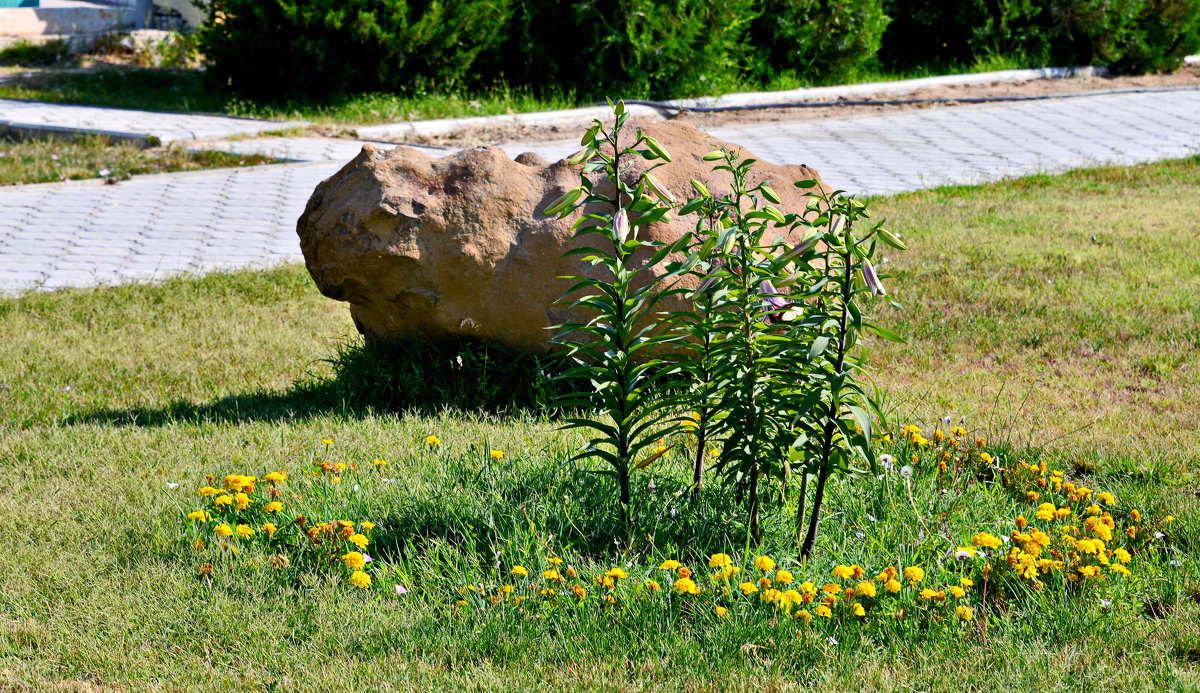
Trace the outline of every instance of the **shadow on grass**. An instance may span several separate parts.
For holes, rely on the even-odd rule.
[[[68,425],[161,426],[180,423],[205,423],[297,420],[329,414],[358,417],[385,412],[412,413],[437,413],[447,409],[504,416],[548,412],[560,386],[552,379],[558,364],[552,357],[538,357],[482,342],[448,342],[405,341],[367,345],[345,344],[329,360],[335,373],[330,377],[309,377],[283,392],[254,392],[233,394],[205,403],[178,401],[163,406],[97,410],[67,417]]]

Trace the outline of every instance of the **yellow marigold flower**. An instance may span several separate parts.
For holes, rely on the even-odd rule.
[[[814,611],[815,615],[823,617],[828,619],[832,617],[832,612],[830,608],[823,604],[815,607],[813,611]]]
[[[951,586],[948,590],[950,594],[954,597],[958,599],[965,597],[965,591],[962,587],[956,586]]]
[[[282,470],[277,470],[279,471],[271,472],[265,475],[265,479],[269,482],[273,484],[281,483],[285,481],[287,477],[286,472]]]
[[[712,575],[712,579],[719,582],[728,581],[731,577],[735,575],[740,571],[740,567],[730,565],[721,568]]]
[[[987,464],[991,464],[993,461],[993,457],[989,453],[985,452],[981,452],[979,456],[981,461]]]
[[[701,594],[701,589],[694,581],[686,577],[681,577],[674,582],[673,590],[681,595],[686,594],[697,595]]]
[[[727,566],[732,564],[732,559],[728,554],[722,553],[718,553],[711,556],[709,562],[709,567],[719,568]]]
[[[1166,515],[1164,518],[1164,522],[1169,524],[1170,523],[1174,522],[1175,518],[1171,515]]]
[[[563,580],[562,576],[557,569],[551,568],[543,571],[543,578],[547,580],[559,581]]]
[[[869,581],[859,582],[855,589],[857,594],[867,597],[872,598],[876,597],[877,593],[876,585],[872,582]]]
[[[546,560],[552,565],[557,566],[563,563],[563,561],[560,557],[552,556]]]
[[[934,590],[929,588],[921,589],[920,596],[922,599],[931,600],[935,599],[938,595],[938,592]]]
[[[915,566],[911,566],[904,569],[904,575],[909,582],[913,583],[917,583],[923,580],[925,576],[925,572],[922,568]]]
[[[1120,563],[1129,563],[1131,560],[1131,556],[1128,551],[1122,548],[1118,548],[1113,551],[1113,555],[1116,561]]]
[[[212,517],[205,510],[197,510],[187,514],[187,519],[202,522],[206,522]]]
[[[577,570],[569,565],[566,571],[566,576],[569,578],[573,578],[577,577]]]
[[[524,567],[520,565],[516,565],[510,571],[512,575],[519,576],[528,576],[528,570]]]
[[[780,599],[783,593],[780,590],[773,588],[763,591],[760,596],[760,599],[768,603],[775,603]]]
[[[336,470],[340,472],[344,472],[347,468],[347,464],[340,462],[333,465]]]
[[[333,440],[329,438],[323,438],[323,443],[328,446],[332,445],[333,444]]]
[[[884,587],[887,591],[894,594],[900,592],[902,588],[902,584],[897,580],[892,578],[885,581]]]
[[[225,537],[229,537],[233,535],[233,530],[228,524],[222,523],[213,528],[214,533],[219,536]]]
[[[728,608],[720,606],[716,606],[715,611],[716,615],[720,618],[727,618],[729,614]]]
[[[1026,494],[1028,499],[1031,501],[1036,501],[1040,498],[1040,494],[1035,491],[1028,491]]]
[[[587,596],[587,590],[580,585],[573,585],[572,590],[573,595],[577,598],[581,600]]]
[[[238,524],[236,527],[236,534],[238,537],[243,539],[248,538],[254,534],[254,530],[248,525],[244,524]]]
[[[1038,519],[1047,521],[1055,519],[1056,507],[1051,503],[1042,503],[1038,508],[1035,515]]]
[[[866,614],[864,607],[859,603],[855,603],[853,607],[853,611],[854,615],[860,617],[864,617]]]
[[[232,505],[234,501],[233,497],[227,494],[224,494],[219,496],[214,499],[214,506],[218,508],[223,506]]]
[[[1115,499],[1114,495],[1109,492],[1104,491],[1097,494],[1097,500],[1101,501],[1107,505],[1111,505],[1115,504]]]
[[[247,494],[240,492],[234,495],[234,499],[237,510],[244,510],[251,504],[251,500]]]
[[[367,521],[360,523],[360,527],[367,532],[371,531],[377,524]]]
[[[901,436],[907,438],[915,434],[919,434],[923,429],[911,424],[904,427],[901,432]]]
[[[796,612],[795,617],[798,620],[803,620],[807,624],[812,622],[813,616],[808,610],[802,609]]]
[[[656,593],[660,591],[661,587],[657,581],[653,580],[645,580],[645,587],[650,591]]]
[[[367,573],[360,570],[355,570],[350,577],[350,582],[352,585],[361,589],[365,589],[370,587],[372,583],[372,578]]]
[[[975,583],[969,578],[964,577],[960,579],[960,585],[964,588],[970,588]]]
[[[456,606],[463,607],[467,606],[469,603],[465,600],[458,600],[455,602]]]
[[[1112,565],[1109,569],[1120,574],[1127,577],[1132,573],[1126,566],[1119,564]]]
[[[353,533],[348,538],[349,542],[354,544],[360,548],[364,548],[369,542],[368,538],[364,535],[357,533]]]
[[[681,563],[673,559],[670,559],[663,562],[659,567],[659,569],[664,570],[675,570],[683,566]]]
[[[774,570],[776,565],[774,560],[768,556],[759,556],[754,563],[754,567],[761,572],[770,572]]]
[[[280,512],[283,508],[282,502],[277,501],[271,501],[263,506],[263,511],[270,513],[276,513]]]
[[[775,576],[775,581],[785,584],[790,584],[794,581],[794,577],[791,572],[784,570],[778,570]]]
[[[514,585],[503,585],[497,588],[497,590],[500,593],[506,595],[511,594],[515,589]]]
[[[545,588],[540,590],[539,594],[544,597],[551,597],[556,594],[555,590],[551,588]]]
[[[976,439],[976,445],[981,448],[985,446],[986,444],[986,438],[981,436]]]
[[[1055,517],[1059,519],[1064,519],[1070,516],[1073,512],[1069,507],[1063,506],[1065,507],[1058,508],[1055,512]]]
[[[261,527],[262,530],[267,533],[268,536],[273,536],[277,529],[276,525],[269,523],[264,523]]]
[[[493,459],[501,459],[505,457],[505,453],[503,450],[493,449],[490,453],[490,457]]]
[[[680,578],[690,578],[692,575],[692,571],[685,567],[679,567],[676,572],[677,576]]]
[[[985,532],[982,532],[975,535],[972,541],[973,545],[983,547],[990,549],[996,549],[1002,544],[1002,540],[995,536]]]
[[[758,592],[759,588],[752,582],[742,582],[739,586],[743,594],[747,596],[754,593]]]
[[[853,569],[851,567],[844,565],[837,565],[832,571],[832,575],[837,578],[847,580],[852,578],[854,573]]]
[[[197,493],[202,497],[214,495],[222,493],[222,490],[211,486],[205,486],[198,489]]]
[[[942,429],[936,429],[933,434],[936,441],[940,443],[945,440],[946,434]]]
[[[836,595],[842,593],[842,587],[836,583],[827,583],[822,587],[822,591],[828,594],[832,594]]]
[[[973,620],[974,616],[974,612],[972,608],[965,605],[961,605],[956,608],[955,614],[964,622]]]
[[[372,465],[379,467],[383,467],[388,465],[388,462],[382,459],[376,458],[372,460]]]
[[[442,443],[441,439],[435,435],[428,435],[423,439],[426,445],[435,447],[441,445]]]
[[[627,572],[618,567],[609,570],[605,574],[605,576],[615,579],[623,579],[627,577]]]
[[[1093,533],[1102,540],[1107,541],[1111,541],[1112,537],[1112,529],[1107,524],[1101,523],[1097,523],[1092,529]]]
[[[365,558],[363,554],[356,551],[346,553],[341,557],[346,566],[352,570],[360,570],[364,568],[365,564]]]
[[[1081,566],[1078,570],[1079,573],[1088,577],[1094,577],[1098,575],[1100,570],[1099,566]]]

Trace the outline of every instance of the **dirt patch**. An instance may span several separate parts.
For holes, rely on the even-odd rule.
[[[1189,65],[1170,73],[1135,76],[1101,77],[1092,76],[1063,79],[1050,79],[922,88],[908,93],[832,100],[818,107],[788,108],[769,108],[711,113],[685,111],[669,116],[699,127],[782,121],[799,121],[867,116],[914,109],[977,106],[954,100],[988,97],[1037,96],[1098,92],[1119,89],[1177,87],[1200,87],[1200,65]],[[571,139],[580,134],[580,126],[533,126],[516,122],[497,122],[488,125],[467,127],[440,135],[411,135],[402,140],[407,143],[444,147],[457,147]],[[886,101],[911,99],[952,101],[915,104],[881,105],[849,105],[848,101]]]

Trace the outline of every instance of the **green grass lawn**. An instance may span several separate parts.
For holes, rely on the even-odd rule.
[[[562,463],[579,441],[543,413],[521,408],[489,413],[461,406],[461,392],[402,413],[371,406],[378,380],[343,366],[361,354],[345,307],[319,296],[301,266],[178,279],[153,285],[29,294],[0,302],[0,473],[8,479],[0,510],[0,688],[14,690],[662,690],[1194,690],[1200,686],[1200,500],[1197,493],[1200,368],[1200,238],[1195,234],[1194,201],[1200,193],[1200,158],[1139,167],[1105,169],[881,198],[872,207],[910,246],[887,262],[889,292],[906,307],[882,319],[910,336],[908,345],[871,344],[871,357],[898,420],[933,428],[940,416],[960,417],[1003,458],[1040,459],[1148,514],[1176,516],[1159,550],[1138,558],[1133,577],[1101,594],[1051,586],[995,609],[973,627],[894,621],[809,628],[738,611],[730,620],[664,608],[577,609],[538,618],[515,608],[456,609],[457,587],[477,580],[511,580],[491,571],[493,560],[541,569],[552,552],[587,570],[624,565],[639,577],[670,556],[704,569],[709,552],[740,553],[745,535],[738,506],[714,486],[694,508],[676,515],[686,464],[671,457],[636,479],[647,498],[637,552],[625,557],[612,548],[612,490],[583,466]],[[933,565],[975,530],[1002,533],[1015,516],[1037,507],[972,474],[945,484],[923,466],[912,479],[837,478],[814,564],[795,571],[825,574],[834,563]],[[198,536],[181,514],[197,507],[205,476],[282,470],[290,475],[283,500],[316,518],[372,519],[381,591],[354,590],[337,578],[282,579],[252,550],[239,557],[190,544]],[[786,560],[788,517],[771,515],[764,550]],[[321,460],[360,465],[336,486],[308,475]],[[397,371],[412,364],[393,353]]]
[[[117,182],[135,175],[257,165],[277,162],[274,158],[213,151],[193,152],[177,148],[144,148],[128,143],[116,142],[100,136],[90,136],[75,140],[34,140],[14,141],[0,138],[0,186],[99,178]]]

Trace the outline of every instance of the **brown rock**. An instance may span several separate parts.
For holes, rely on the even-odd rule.
[[[485,339],[534,353],[547,351],[551,325],[588,319],[554,305],[571,284],[557,277],[582,273],[580,260],[561,256],[574,243],[570,227],[576,216],[560,220],[545,217],[540,210],[579,183],[578,168],[561,161],[549,165],[534,154],[523,154],[514,161],[497,148],[479,147],[434,160],[418,150],[400,147],[383,153],[369,145],[341,170],[316,188],[297,226],[308,270],[324,296],[348,302],[356,326],[368,340],[418,336],[436,339],[460,337]],[[690,179],[701,179],[718,195],[730,188],[728,173],[714,173],[701,156],[721,146],[737,149],[682,123],[649,122],[639,124],[671,153],[673,161],[657,169],[653,175],[681,202],[692,195]],[[781,210],[800,212],[807,202],[793,181],[819,176],[807,167],[757,163],[754,176],[770,182],[782,199]],[[654,225],[648,235],[661,240],[673,240],[694,228],[694,216]]]

